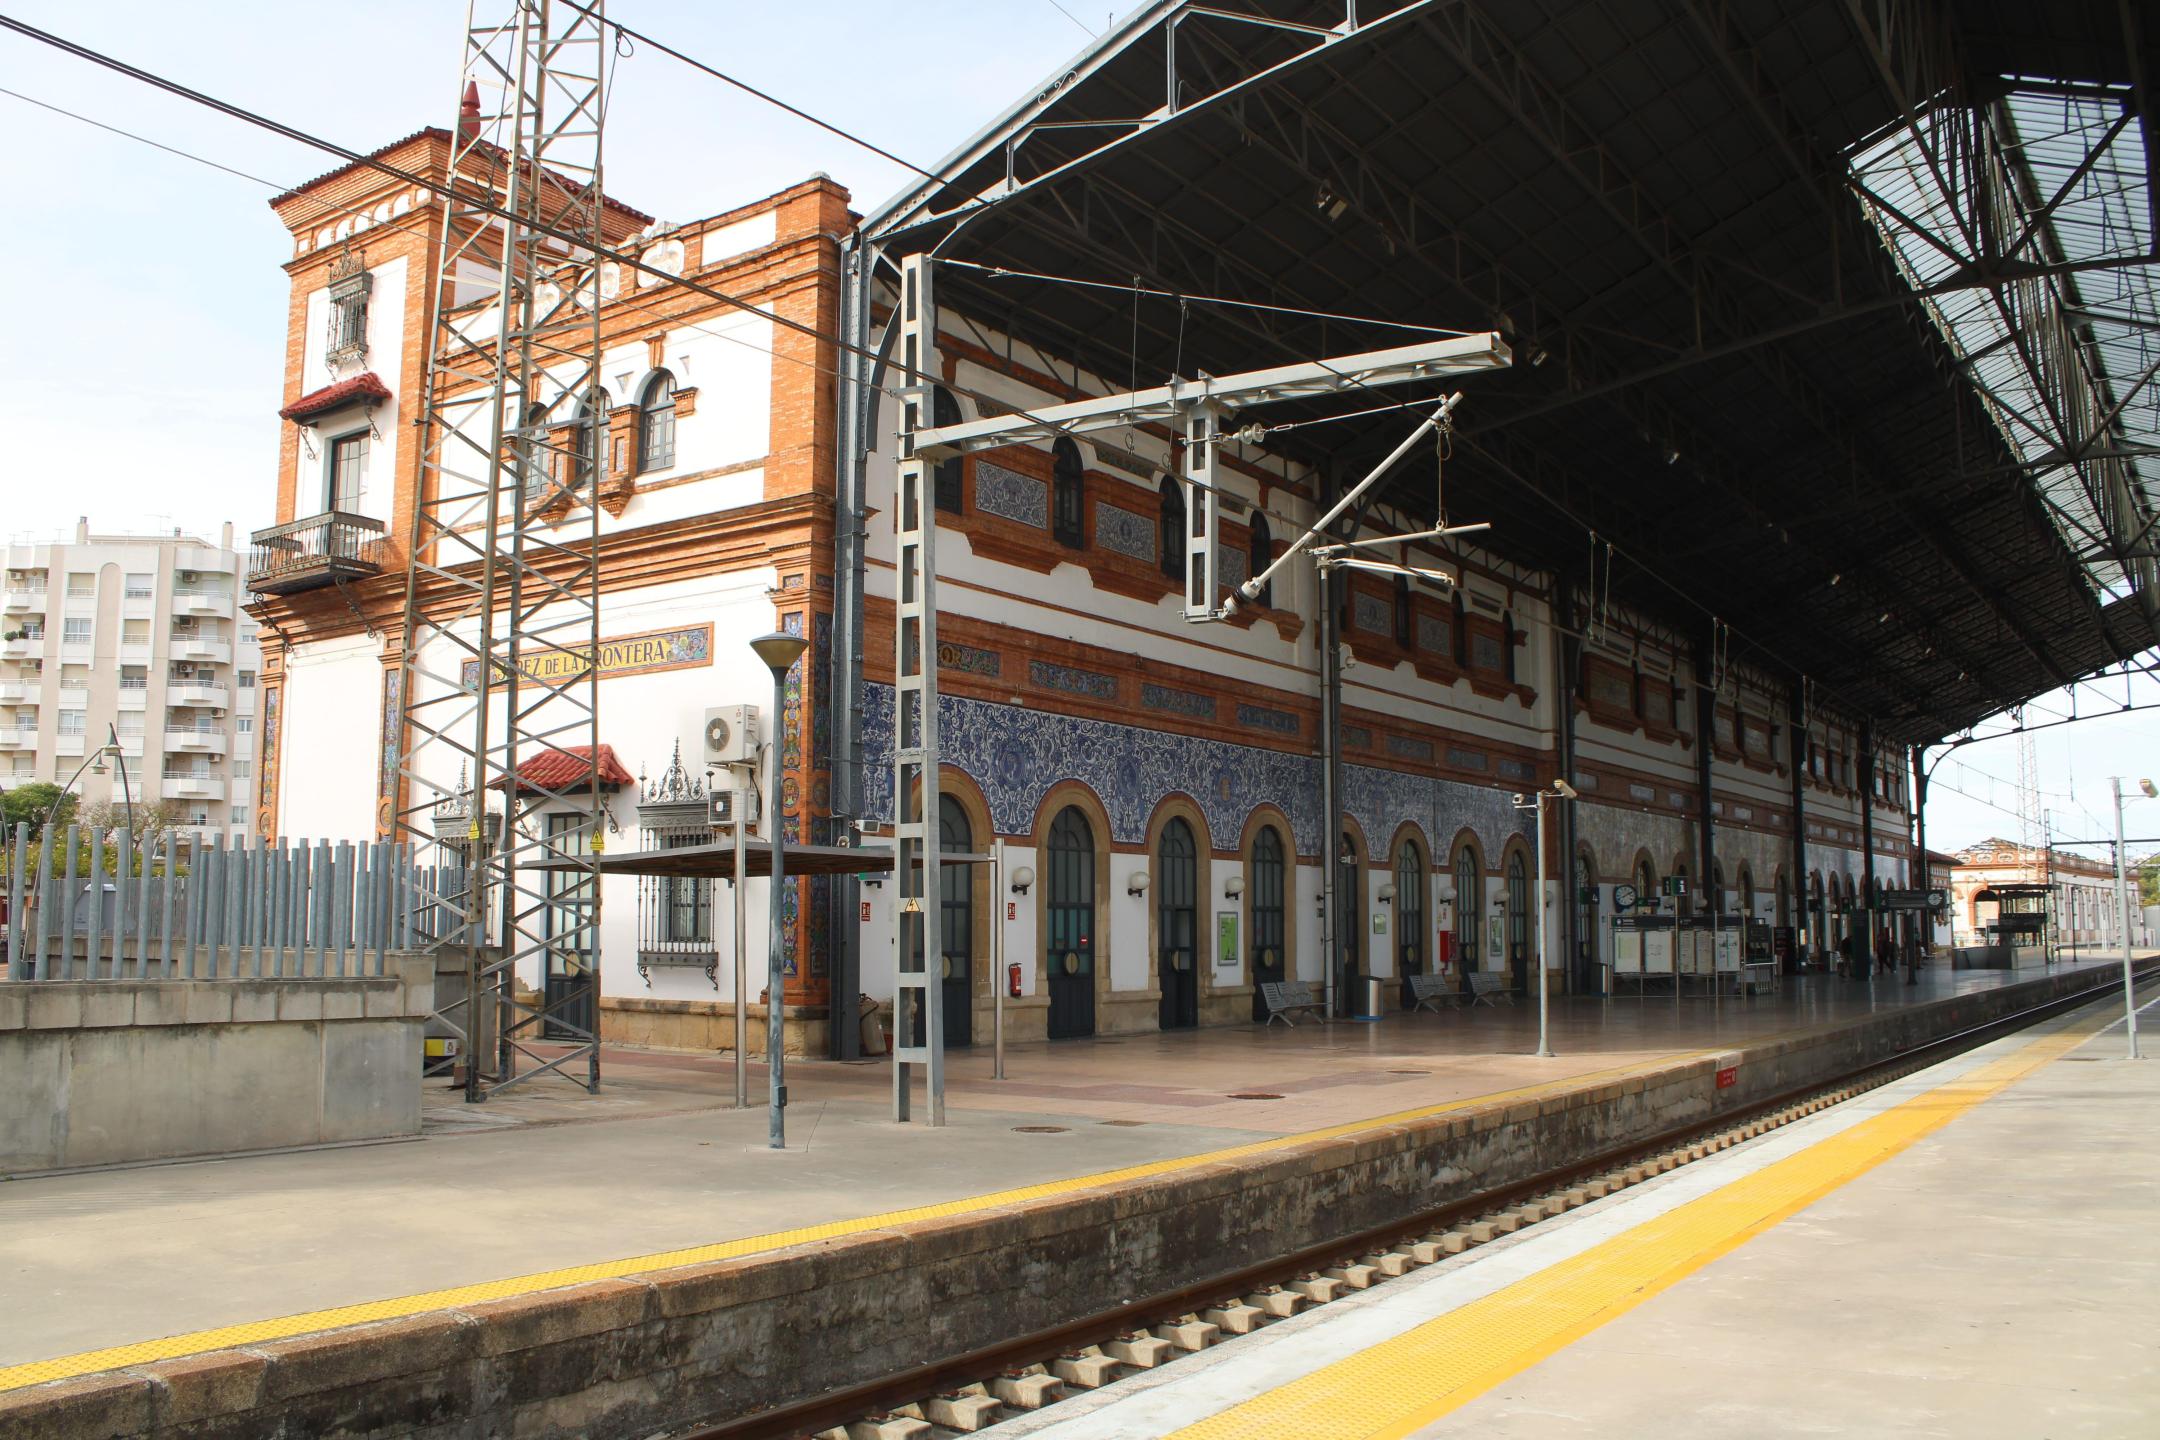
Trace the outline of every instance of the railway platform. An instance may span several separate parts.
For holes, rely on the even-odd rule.
[[[905,1314],[913,1286],[976,1285],[991,1323],[1020,1323],[1134,1284],[1154,1267],[1198,1264],[1359,1223],[1404,1199],[1546,1159],[1548,1144],[1617,1141],[1670,1115],[1708,1110],[1861,1054],[2084,987],[2107,989],[2118,968],[2101,961],[2034,972],[1928,972],[1920,984],[1799,977],[1765,997],[1556,1002],[1553,1059],[1536,1059],[1534,1006],[1395,1016],[1384,1022],[1129,1036],[1013,1048],[1005,1081],[990,1079],[987,1052],[953,1057],[945,1128],[893,1125],[886,1066],[790,1062],[790,1149],[767,1151],[762,1109],[733,1110],[729,1058],[611,1051],[601,1095],[542,1086],[473,1108],[436,1095],[421,1141],[54,1176],[0,1184],[0,1436],[163,1433],[148,1418],[237,1366],[228,1434],[292,1420],[290,1394],[303,1357],[336,1351],[347,1406],[398,1392],[396,1336],[449,1324],[428,1365],[455,1369],[492,1326],[516,1316],[616,1307],[614,1328],[673,1334],[636,1396],[604,1416],[541,1393],[578,1420],[528,1419],[530,1433],[639,1434],[905,1358],[944,1322],[929,1302],[915,1333],[838,1347],[786,1381],[755,1365],[692,1397],[681,1365],[691,1313],[663,1319],[675,1279],[727,1276],[700,1316],[735,1307],[727,1324],[766,1334],[815,1314],[851,1327],[875,1293]],[[798,1316],[734,1312],[789,1296],[809,1308]],[[483,1404],[469,1386],[444,1413]]]
[[[2151,1198],[2160,1184],[2160,1063],[2126,1061],[2121,1007],[2108,1004],[2042,1023],[1407,1275],[983,1432],[1000,1440],[1099,1440],[1143,1436],[1203,1440],[1286,1435],[1315,1439],[1604,1436],[2129,1436],[2160,1427],[2160,1382],[2150,1339],[2160,1323],[2160,1258],[2153,1255]],[[2160,985],[2141,991],[2147,1020],[2160,1012]]]

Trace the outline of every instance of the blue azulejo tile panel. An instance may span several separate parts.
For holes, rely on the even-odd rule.
[[[1038,528],[1048,528],[1048,501],[1047,486],[1042,480],[1016,472],[986,460],[977,460],[975,483],[975,501],[980,510]]]
[[[944,695],[938,709],[943,759],[968,774],[984,792],[997,831],[1019,835],[1030,831],[1044,795],[1061,780],[1079,780],[1097,793],[1110,817],[1114,841],[1143,844],[1149,817],[1166,795],[1190,797],[1206,818],[1211,848],[1234,849],[1252,811],[1265,803],[1290,816],[1297,852],[1309,855],[1320,851],[1319,764],[1317,758],[1165,731]],[[1343,768],[1344,803],[1372,846],[1384,846],[1404,821],[1415,822],[1430,847],[1443,847],[1466,826],[1494,849],[1509,835],[1530,833],[1525,816],[1513,810],[1507,792],[1397,771],[1347,764]],[[893,693],[888,685],[868,684],[863,696],[864,801],[867,816],[890,820]]]
[[[1094,537],[1099,546],[1152,565],[1157,559],[1156,522],[1130,510],[1103,502],[1096,502]]]

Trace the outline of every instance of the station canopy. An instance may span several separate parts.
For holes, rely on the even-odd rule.
[[[1132,13],[864,225],[885,257],[935,248],[944,302],[1120,385],[1368,350],[1435,330],[1501,330],[1516,355],[1512,370],[1469,379],[1444,477],[1449,519],[1495,523],[1477,542],[1506,561],[1570,579],[1577,611],[1608,590],[1692,646],[1730,626],[1729,656],[1812,681],[1817,699],[1873,719],[1887,738],[1928,742],[2069,681],[2141,657],[2160,637],[2152,523],[2160,490],[2160,303],[2154,298],[2156,34],[2138,4],[1817,0],[1216,0],[1159,0]],[[1397,444],[1415,413],[1383,411],[1268,434],[1266,447],[1351,479]],[[1433,521],[1439,480],[1430,448],[1398,468],[1368,525],[1395,534]],[[1242,420],[1305,423],[1414,399],[1403,389],[1273,405]]]

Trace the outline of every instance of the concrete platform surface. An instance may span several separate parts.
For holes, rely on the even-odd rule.
[[[1402,1280],[989,1431],[1001,1440],[1098,1440],[1151,1435],[1206,1440],[1297,1434],[1302,1440],[1598,1437],[1889,1435],[1939,1437],[2109,1437],[2160,1434],[2160,1137],[2160,1056],[2125,1061],[2119,994]],[[2160,1018],[2160,984],[2141,987],[2147,1036]]]
[[[1263,1137],[1297,1134],[1617,1073],[1749,1039],[1814,1029],[2029,976],[1935,971],[1920,986],[1816,977],[1788,982],[1778,997],[1559,1003],[1554,1008],[1555,1061],[1534,1059],[1535,1007],[1395,1017],[1380,1023],[1216,1030],[1015,1047],[1005,1082],[991,1081],[986,1051],[954,1056],[947,1128],[891,1124],[886,1065],[791,1064],[790,1149],[767,1151],[763,1109],[731,1110],[731,1061],[722,1057],[610,1052],[600,1096],[549,1079],[473,1108],[445,1090],[430,1093],[428,1137],[416,1142],[51,1177],[0,1184],[0,1388],[34,1382],[23,1362],[443,1289],[500,1282],[508,1295],[537,1273],[609,1263],[618,1274],[683,1262],[685,1248],[723,1244],[735,1255],[816,1236],[815,1229],[1218,1151]],[[762,1098],[763,1069],[753,1066],[753,1102]]]

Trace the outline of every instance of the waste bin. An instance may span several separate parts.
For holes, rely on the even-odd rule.
[[[1361,1000],[1359,1018],[1377,1020],[1385,1013],[1385,998],[1387,981],[1384,977],[1360,976],[1358,982]]]

